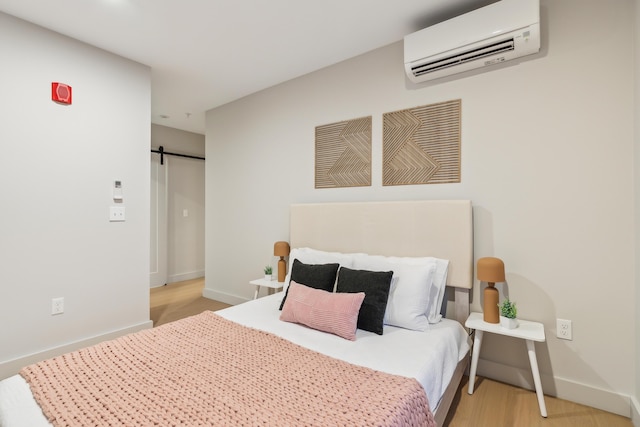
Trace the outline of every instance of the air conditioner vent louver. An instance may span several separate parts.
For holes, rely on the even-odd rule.
[[[510,37],[510,39],[479,48],[473,49],[456,55],[430,62],[417,66],[411,68],[413,75],[417,77],[425,74],[446,68],[451,67],[471,61],[490,56],[500,53],[514,50],[514,39]]]
[[[404,65],[406,74],[409,80],[415,83],[419,83],[459,73],[508,61],[540,52],[540,0],[501,0],[467,13],[420,30],[404,37]]]

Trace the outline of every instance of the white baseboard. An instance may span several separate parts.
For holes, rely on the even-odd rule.
[[[637,398],[632,396],[631,399],[631,420],[634,426],[635,427],[640,427],[640,403]]]
[[[97,344],[104,341],[114,339],[124,335],[153,327],[153,322],[149,320],[124,328],[63,345],[27,355],[11,360],[0,362],[0,379],[7,378],[16,374],[24,367],[29,365],[35,363],[89,346]]]
[[[205,288],[203,290],[202,296],[206,298],[222,302],[227,304],[236,305],[245,302],[249,301],[249,299],[235,295],[221,292]]]
[[[541,381],[544,394],[556,397],[592,407],[627,417],[631,417],[631,400],[630,396],[606,390],[541,373]],[[531,390],[534,390],[534,386],[531,371],[501,364],[486,360],[480,359],[478,363],[477,375]]]
[[[167,283],[172,283],[204,277],[206,272],[203,270],[199,270],[197,271],[189,272],[170,275],[167,278]]]

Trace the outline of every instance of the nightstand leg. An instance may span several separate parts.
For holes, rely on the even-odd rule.
[[[479,330],[475,330],[475,336],[473,346],[472,358],[468,389],[468,394],[473,394],[476,373],[480,350],[482,342],[483,332]]]
[[[541,382],[538,366],[537,359],[534,342],[531,340],[526,340],[526,342],[531,368],[533,377],[540,410],[542,417],[547,417],[547,414]]]
[[[255,287],[256,287],[254,295],[254,300],[258,298],[259,291],[260,289],[260,285],[256,285]]]

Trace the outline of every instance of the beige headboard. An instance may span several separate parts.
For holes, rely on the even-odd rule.
[[[450,260],[447,285],[470,290],[473,284],[473,227],[471,202],[467,200],[432,200],[418,201],[306,204],[291,205],[290,232],[290,247],[310,247],[327,251],[348,252],[361,252],[378,255],[397,256],[431,256]]]

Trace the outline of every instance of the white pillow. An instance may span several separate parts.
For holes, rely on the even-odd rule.
[[[352,268],[354,256],[363,254],[347,254],[336,252],[328,252],[304,247],[306,248],[296,248],[292,249],[289,255],[289,261],[283,289],[286,292],[288,286],[291,278],[291,266],[293,265],[293,261],[296,259],[305,264],[321,264],[338,263],[342,267]]]
[[[427,314],[430,323],[436,323],[440,321],[442,317],[441,313],[441,309],[446,291],[446,286],[448,271],[448,267],[449,261],[443,259],[433,258],[436,263],[436,268],[434,276],[434,284],[438,289],[438,298],[436,304],[430,304]]]
[[[433,278],[432,287],[433,285],[436,289],[430,289],[430,295],[437,294],[437,299],[430,299],[426,312],[429,323],[437,323],[441,320],[442,316],[440,313],[443,301],[446,291],[446,285],[449,261],[433,257],[388,257],[390,261],[404,263],[411,265],[419,265],[425,263],[436,262],[436,269]]]
[[[416,330],[426,331],[429,323],[438,323],[441,319],[440,309],[445,293],[448,261],[430,257],[390,257],[370,255],[360,255],[355,257],[354,268],[378,271],[394,271],[385,319],[385,324]]]

